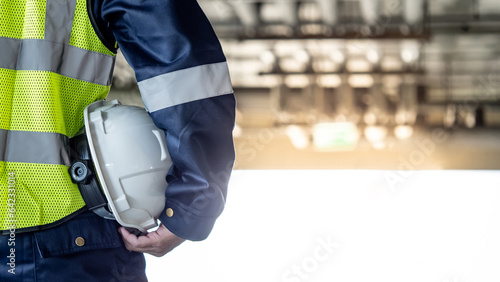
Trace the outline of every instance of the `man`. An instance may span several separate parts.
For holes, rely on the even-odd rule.
[[[202,240],[207,237],[224,206],[228,180],[234,159],[234,150],[231,133],[234,123],[235,104],[224,55],[210,24],[195,0],[0,0],[0,192],[1,198],[0,281],[146,281],[144,253],[162,256],[186,240]],[[116,226],[115,222],[101,218],[86,209],[76,186],[71,182],[67,172],[68,164],[67,142],[83,125],[83,110],[85,106],[106,96],[109,90],[117,46],[134,70],[145,106],[156,125],[164,130],[173,165],[168,173],[165,208],[160,217],[161,225],[157,231],[138,237]]]

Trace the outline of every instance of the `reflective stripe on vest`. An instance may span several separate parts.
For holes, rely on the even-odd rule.
[[[109,91],[115,58],[113,52],[107,49],[95,33],[87,13],[87,0],[36,0],[14,1],[0,0],[0,225],[1,232],[6,233],[13,229],[19,232],[46,228],[65,221],[83,208],[85,204],[76,185],[72,183],[68,173],[69,159],[67,149],[68,139],[76,134],[83,125],[83,110],[89,104],[97,100],[105,98]]]

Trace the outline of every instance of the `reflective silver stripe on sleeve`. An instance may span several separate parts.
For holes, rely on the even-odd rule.
[[[37,39],[25,39],[23,40],[1,37],[0,38],[0,68],[16,70],[50,71],[65,76],[89,82],[107,86],[111,84],[112,72],[108,71],[114,67],[115,57],[94,52],[63,44]]]
[[[138,83],[145,107],[149,112],[153,112],[173,106],[189,102],[231,93],[233,92],[226,62],[217,63],[198,66],[168,73],[145,80]]]
[[[68,137],[57,133],[32,132],[22,131],[12,131],[0,129],[0,151],[3,155],[0,155],[0,161],[47,164],[64,165],[69,166],[70,162],[69,155],[67,150],[69,141]]]

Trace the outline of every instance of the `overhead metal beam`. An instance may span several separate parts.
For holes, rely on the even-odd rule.
[[[341,71],[331,72],[315,72],[311,71],[303,72],[286,72],[282,71],[264,72],[259,73],[259,75],[381,75],[379,76],[388,75],[424,75],[426,71],[422,70],[410,70],[392,71],[388,71],[374,70],[376,71],[358,72]]]
[[[429,31],[404,33],[399,29],[399,25],[393,25],[389,27],[386,27],[383,33],[380,33],[369,35],[362,34],[357,28],[351,28],[348,26],[341,32],[334,30],[329,33],[313,34],[309,34],[298,31],[290,35],[284,34],[278,34],[266,32],[262,29],[254,35],[250,35],[243,33],[236,34],[234,35],[220,34],[221,38],[228,37],[234,37],[240,40],[285,40],[308,39],[354,39],[358,40],[363,39],[409,39],[428,40],[432,37]]]

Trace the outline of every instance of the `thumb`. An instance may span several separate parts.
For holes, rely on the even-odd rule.
[[[137,244],[138,238],[133,234],[128,231],[123,227],[120,227],[119,230],[120,234],[121,234],[123,239],[128,243],[133,246]]]

